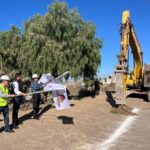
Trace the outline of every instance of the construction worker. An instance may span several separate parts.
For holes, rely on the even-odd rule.
[[[5,128],[5,132],[9,132],[10,133],[14,132],[14,131],[10,129],[9,122],[9,112],[8,103],[8,99],[9,97],[13,97],[15,96],[14,94],[10,95],[8,93],[8,89],[10,78],[6,75],[2,75],[0,78],[0,112],[2,112],[4,117]]]
[[[35,94],[33,94],[33,115],[34,119],[39,120],[38,111],[39,113],[39,108],[41,100],[41,94],[39,93]],[[33,74],[32,79],[33,77],[33,82],[31,84],[32,92],[36,92],[41,90],[42,89],[40,84],[38,84],[39,76],[37,74]]]
[[[20,121],[19,123],[18,114],[19,110],[21,102],[22,102],[22,96],[26,96],[28,94],[24,93],[23,94],[22,81],[21,83],[22,79],[22,75],[21,72],[16,72],[15,76],[15,80],[12,84],[12,91],[14,92],[11,92],[17,95],[21,95],[14,98],[13,99],[13,106],[12,121],[13,127],[14,129],[18,129],[19,128],[18,125],[22,123]]]
[[[97,78],[94,83],[95,95],[99,95],[100,87],[100,83],[98,79],[99,78]]]

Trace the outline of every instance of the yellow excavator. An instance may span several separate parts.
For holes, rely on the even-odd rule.
[[[118,63],[116,67],[115,66],[116,84],[116,96],[115,100],[116,104],[120,106],[120,107],[124,107],[125,110],[126,108],[126,99],[127,93],[126,91],[127,87],[139,88],[143,88],[147,89],[148,97],[149,101],[150,99],[150,94],[149,90],[150,86],[150,65],[147,64],[143,65],[143,53],[140,46],[134,27],[130,19],[130,13],[127,9],[127,11],[124,11],[122,15],[122,22],[120,30],[121,40],[120,46],[121,48],[119,55],[117,56],[118,60]],[[132,73],[129,73],[129,46],[130,46],[133,56],[134,64],[134,68]]]

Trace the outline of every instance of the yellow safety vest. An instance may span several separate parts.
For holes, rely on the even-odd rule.
[[[8,104],[7,99],[8,98],[4,98],[0,97],[0,106],[6,106]],[[4,87],[0,84],[0,90],[1,90],[3,94],[8,94],[8,88]]]

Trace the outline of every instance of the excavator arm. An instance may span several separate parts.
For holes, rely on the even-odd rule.
[[[121,42],[120,46],[121,48],[120,53],[118,56],[118,64],[117,64],[115,72],[116,76],[116,104],[121,105],[125,105],[126,103],[126,86],[128,85],[133,86],[137,86],[142,84],[143,82],[143,63],[142,52],[136,35],[134,27],[130,20],[130,12],[128,11],[124,11],[123,14],[122,19],[122,23],[120,31],[121,31]],[[128,71],[129,69],[129,45],[132,51],[134,63],[134,68],[132,76],[131,74],[130,76]]]
[[[130,35],[129,42],[133,55],[133,57],[135,64],[133,74],[134,79],[133,77],[132,81],[133,79],[133,85],[138,86],[142,85],[143,81],[143,71],[144,73],[143,68],[143,54],[140,47],[135,31],[134,27],[131,23],[130,31]]]

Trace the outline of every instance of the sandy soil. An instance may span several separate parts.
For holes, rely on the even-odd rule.
[[[32,113],[31,111],[20,111],[20,118],[23,122],[19,129],[15,130],[15,133],[10,134],[3,132],[0,133],[0,147],[4,150],[53,150],[93,150],[98,149],[98,147],[119,125],[127,116],[118,114],[113,114],[110,112],[112,108],[110,104],[107,100],[107,95],[103,92],[102,94],[94,98],[88,97],[81,100],[71,100],[71,109],[60,111],[58,111],[49,105],[42,105],[40,121],[31,119]],[[150,118],[149,120],[150,112],[150,103],[146,102],[141,98],[129,97],[128,100],[128,105],[134,107],[138,107],[140,110],[138,117],[135,123],[114,145],[114,146],[109,149],[116,150],[126,150],[130,149],[135,150],[149,150],[150,144],[149,140],[150,138]],[[3,121],[0,121],[0,127],[4,126],[3,125]],[[2,118],[1,114],[0,118]],[[10,114],[11,117],[11,111]]]

